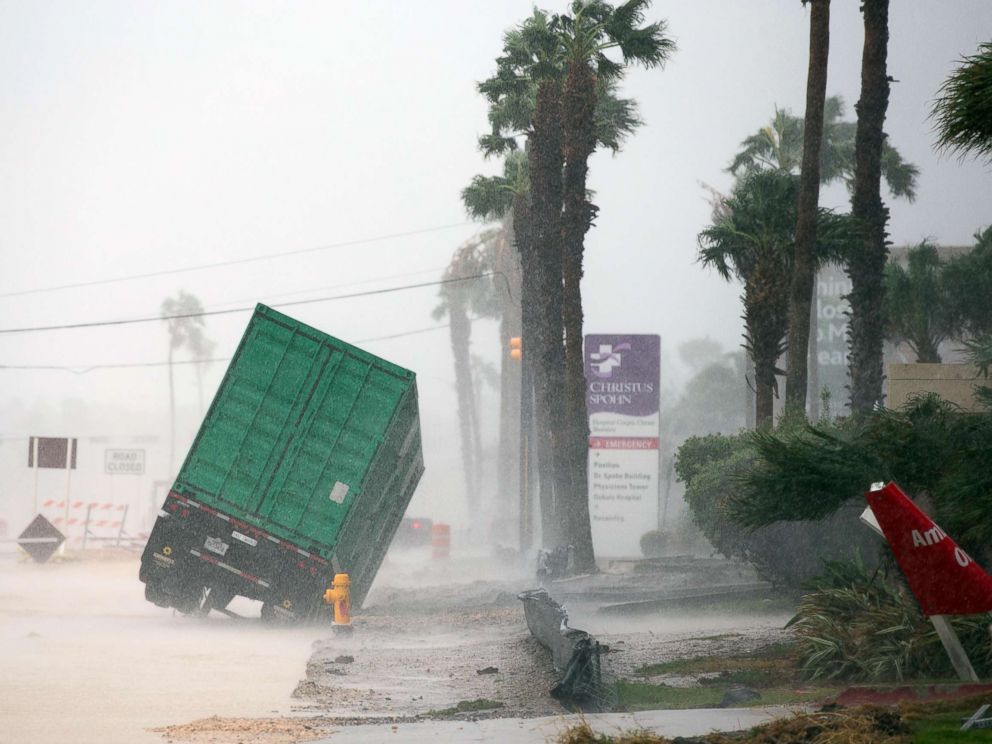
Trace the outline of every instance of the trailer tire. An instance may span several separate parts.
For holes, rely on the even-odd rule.
[[[270,602],[266,602],[262,604],[261,613],[261,621],[267,625],[274,627],[287,627],[301,625],[304,621],[306,616],[295,611],[288,612],[284,612],[282,607]]]
[[[145,583],[145,599],[159,607],[166,608],[171,606],[168,596],[154,585]]]

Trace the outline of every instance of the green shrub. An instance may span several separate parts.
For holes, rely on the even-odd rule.
[[[664,554],[668,540],[668,536],[666,532],[661,530],[652,530],[643,534],[639,541],[640,548],[643,555],[648,558],[655,557],[660,557]]]
[[[817,519],[828,516],[844,505],[863,509],[864,495],[873,481],[896,481],[910,496],[929,495],[934,520],[977,560],[989,564],[992,536],[992,413],[966,413],[935,395],[926,393],[913,399],[900,411],[882,410],[858,420],[848,420],[839,424],[750,435],[749,441],[757,451],[754,468],[749,469],[728,509],[739,523],[756,527],[786,520]]]
[[[827,563],[825,573],[808,584],[809,592],[802,597],[795,617],[790,621],[798,640],[801,669],[806,678],[842,679],[856,681],[902,681],[908,678],[934,679],[954,675],[953,669],[933,626],[922,614],[910,592],[883,570],[870,571],[860,559]],[[992,673],[992,648],[987,628],[992,618],[991,614],[952,618],[952,623],[980,677]]]
[[[870,554],[877,551],[880,544],[873,534],[858,521],[859,510],[843,509],[823,519],[814,521],[782,521],[756,529],[742,524],[733,511],[733,506],[740,495],[742,483],[756,467],[759,453],[749,435],[727,436],[711,435],[688,439],[677,452],[675,468],[678,475],[686,484],[685,498],[693,520],[716,551],[729,558],[748,561],[755,567],[761,577],[784,589],[798,591],[805,581],[821,573],[824,560],[838,558],[858,549]]]

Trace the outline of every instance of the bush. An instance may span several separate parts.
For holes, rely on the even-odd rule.
[[[755,463],[738,489],[738,496],[728,507],[735,521],[755,527],[787,520],[820,519],[847,505],[864,508],[864,494],[875,481],[894,481],[913,497],[928,495],[934,520],[969,553],[990,566],[992,543],[992,468],[992,412],[966,413],[932,393],[914,397],[899,411],[881,410],[859,419],[850,419],[838,425],[826,425],[750,435],[748,440],[757,451]]]
[[[716,551],[728,558],[749,561],[762,578],[783,589],[798,592],[804,583],[822,572],[824,560],[837,559],[859,549],[867,554],[877,553],[880,546],[878,539],[858,521],[860,510],[843,509],[819,521],[783,521],[757,528],[743,526],[731,509],[740,496],[741,484],[755,468],[759,454],[750,435],[725,436],[711,435],[688,439],[676,454],[675,472],[686,484],[685,498],[693,520]]]
[[[660,557],[664,554],[667,542],[667,532],[660,530],[652,530],[643,534],[639,541],[641,551],[644,556],[649,558],[656,557]]]
[[[933,626],[922,614],[910,592],[882,569],[871,573],[860,559],[827,563],[825,574],[808,583],[809,593],[802,597],[795,616],[790,622],[798,639],[801,666],[804,677],[870,681],[901,681],[907,678],[936,678],[954,675],[953,669]],[[952,618],[952,623],[978,674],[984,677],[992,672],[992,646],[987,630],[992,614]]]

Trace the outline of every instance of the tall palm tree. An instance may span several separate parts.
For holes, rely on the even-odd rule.
[[[969,153],[992,160],[992,40],[979,45],[976,55],[964,57],[957,68],[942,85],[932,113],[936,123],[939,148],[964,155]]]
[[[532,474],[535,470],[528,455],[534,448],[532,433],[534,412],[533,375],[534,360],[529,348],[518,363],[508,357],[509,337],[535,338],[536,306],[534,280],[536,273],[531,265],[534,254],[530,238],[529,211],[529,184],[526,155],[518,150],[511,150],[504,155],[503,172],[497,176],[475,176],[462,193],[462,199],[468,213],[474,219],[487,222],[501,221],[507,239],[501,242],[497,261],[498,285],[503,302],[500,332],[502,353],[500,434],[498,480],[497,490],[500,495],[509,494],[512,473],[517,473],[519,497],[519,544],[522,552],[530,549],[534,537],[530,517],[532,509]]]
[[[770,123],[743,141],[728,170],[735,175],[757,170],[779,170],[792,173],[800,173],[807,122],[785,110],[777,109]],[[857,123],[844,120],[844,103],[840,96],[832,96],[825,99],[823,107],[823,122],[819,162],[819,179],[821,186],[841,180],[851,192],[854,184],[855,146]],[[882,140],[881,173],[893,197],[914,201],[919,168],[905,161],[901,155],[888,141],[887,137]],[[807,343],[789,344],[796,359],[802,356],[808,345],[815,360],[816,332],[806,335]],[[798,378],[787,385],[787,389],[803,396],[804,386]],[[789,370],[801,369],[802,362],[788,362]],[[810,289],[810,304],[805,312],[812,317],[812,289]],[[810,355],[806,354],[807,374]],[[804,312],[800,308],[796,308],[795,313]]]
[[[573,0],[570,14],[557,14],[551,24],[562,44],[566,72],[562,102],[564,175],[563,186],[563,209],[561,218],[563,299],[562,306],[565,341],[565,404],[567,412],[564,452],[568,477],[562,515],[568,522],[566,530],[575,548],[576,563],[581,571],[594,568],[587,488],[588,452],[588,421],[583,353],[583,313],[581,291],[585,237],[599,209],[589,200],[587,187],[588,161],[598,143],[596,112],[600,88],[621,77],[627,66],[637,64],[650,68],[662,65],[675,49],[674,42],[665,35],[666,27],[662,21],[644,25],[644,13],[651,0],[629,0],[616,8],[602,0]],[[618,149],[620,138],[630,133],[640,123],[628,113],[618,129],[620,135],[612,149]],[[622,59],[616,62],[606,54],[617,49]]]
[[[853,287],[848,298],[851,306],[849,371],[851,382],[850,402],[852,413],[862,415],[870,412],[882,400],[883,366],[882,352],[885,324],[883,298],[883,276],[888,253],[886,229],[889,211],[881,199],[880,186],[883,148],[885,137],[883,129],[889,98],[889,79],[887,74],[888,0],[863,0],[861,7],[864,23],[864,37],[860,99],[856,107],[858,114],[855,142],[855,173],[851,213],[861,230],[861,239],[851,250],[847,260],[847,269]]]
[[[745,347],[754,362],[756,426],[770,426],[773,416],[773,403],[776,387],[777,361],[783,350],[788,323],[788,303],[793,263],[799,182],[797,177],[781,171],[754,171],[739,179],[731,195],[725,199],[715,222],[699,234],[699,260],[706,266],[714,268],[724,280],[739,279],[743,284]],[[818,209],[815,255],[817,264],[834,258],[850,238],[848,222],[844,217]]]
[[[469,279],[492,271],[494,245],[498,238],[498,230],[489,230],[463,244],[455,252],[442,277],[449,283],[443,284],[439,292],[442,301],[433,313],[435,320],[448,315],[450,338],[454,360],[455,379],[463,468],[469,512],[475,514],[479,508],[482,479],[482,462],[481,431],[472,366],[470,312],[483,317],[492,317],[497,314],[490,279]]]
[[[788,313],[786,403],[789,408],[805,414],[808,377],[807,359],[810,335],[812,299],[816,273],[816,259],[815,255],[817,215],[820,179],[820,169],[829,46],[830,0],[809,0],[812,6],[810,20],[810,44],[802,161],[798,202],[794,263],[790,292]]]
[[[175,298],[167,298],[162,302],[160,315],[166,324],[169,337],[168,370],[170,414],[170,469],[175,469],[175,402],[174,379],[174,353],[183,348],[188,348],[197,360],[205,359],[214,347],[214,343],[207,339],[204,333],[205,322],[202,315],[204,311],[200,299],[181,289]],[[200,392],[200,403],[202,412],[202,383],[201,372],[198,368],[198,381]]]
[[[585,469],[570,466],[570,440],[578,441],[572,421],[586,425],[584,410],[576,416],[562,394],[566,387],[565,341],[578,341],[579,381],[581,377],[581,303],[577,315],[565,308],[566,297],[575,297],[566,286],[578,287],[582,267],[567,269],[565,184],[570,180],[564,102],[568,73],[568,41],[576,19],[561,14],[552,18],[537,9],[526,22],[506,33],[503,53],[497,60],[497,73],[478,87],[489,101],[492,132],[479,140],[487,155],[519,148],[518,137],[525,136],[530,189],[526,206],[534,255],[535,301],[539,304],[536,331],[528,336],[525,326],[525,344],[531,358],[539,359],[534,376],[539,424],[538,441],[550,443],[551,461],[540,456],[542,473],[549,465],[554,473],[549,486],[542,477],[541,497],[545,544],[554,545],[567,541],[576,546],[580,564],[591,563],[591,542],[580,527],[584,518],[588,522],[588,505],[584,498]],[[594,76],[593,143],[617,151],[624,137],[639,125],[634,102],[615,95],[617,75]],[[573,9],[595,6],[592,15],[608,10],[617,14],[610,27],[619,36],[625,22],[636,26],[646,1],[636,0],[615,10],[605,3],[576,3]],[[625,40],[624,53],[643,55],[644,36]],[[590,206],[583,182],[581,206],[577,199],[571,202],[589,215]],[[606,40],[594,61],[611,64],[604,54],[614,43]],[[564,317],[578,317],[578,326],[566,332]],[[529,266],[523,258],[525,309]],[[569,536],[553,534],[565,518]],[[582,490],[583,499],[565,500],[578,489]],[[518,222],[522,210],[514,209],[514,221]],[[573,155],[572,163],[575,167],[581,159]],[[583,33],[593,30],[591,26],[583,26]],[[586,129],[585,149],[590,140]],[[581,400],[584,409],[584,385]]]
[[[524,340],[535,365],[534,384],[542,519],[542,540],[549,546],[561,543],[560,524],[555,517],[555,499],[565,491],[561,455],[564,408],[561,399],[564,375],[564,352],[562,332],[561,231],[562,169],[561,87],[562,75],[560,48],[546,13],[536,9],[528,19],[505,33],[503,53],[497,60],[497,72],[478,86],[490,104],[489,117],[493,132],[479,140],[487,156],[517,149],[517,136],[526,136],[525,151],[530,188],[526,207],[531,259],[520,253],[525,277],[530,272],[533,282],[535,310],[532,336]]]

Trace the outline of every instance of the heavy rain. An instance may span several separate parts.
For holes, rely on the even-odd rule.
[[[992,281],[992,6],[987,1],[613,0],[384,3],[43,1],[0,5],[0,744],[273,744],[406,741],[631,742],[981,742],[992,725]]]

